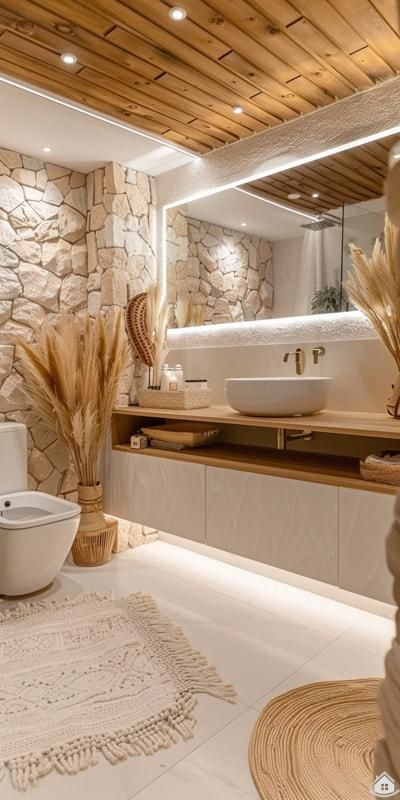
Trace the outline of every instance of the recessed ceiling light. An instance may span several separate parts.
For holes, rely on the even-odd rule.
[[[51,148],[47,146],[45,146],[42,148],[43,152],[47,153],[51,152]]]
[[[76,63],[77,61],[77,57],[72,53],[66,53],[61,53],[60,57],[63,63],[68,65],[72,65]]]
[[[35,24],[27,20],[17,20],[15,24],[15,29],[19,32],[26,35],[30,36],[34,33],[35,29]]]
[[[57,31],[62,34],[68,35],[74,35],[75,31],[74,27],[68,23],[64,22],[59,22],[61,23],[56,23],[54,26]]]
[[[319,198],[319,196],[320,196],[318,192],[313,192],[312,194],[312,198]]]
[[[247,225],[247,223],[246,222],[242,222],[241,225],[242,227],[246,227]]]
[[[238,105],[239,106],[234,106],[232,109],[233,113],[237,114],[241,114],[243,112],[243,108],[242,107]]]
[[[301,198],[301,194],[297,192],[293,192],[288,194],[288,199],[292,200],[296,200]]]
[[[171,7],[168,13],[170,18],[175,21],[181,21],[185,19],[187,15],[187,11],[183,8],[181,7]]]

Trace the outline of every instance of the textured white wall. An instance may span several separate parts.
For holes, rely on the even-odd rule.
[[[252,347],[257,345],[288,344],[297,342],[334,341],[344,341],[349,339],[360,340],[376,339],[377,335],[372,326],[364,315],[359,312],[346,312],[339,314],[314,315],[250,322],[242,322],[238,324],[209,325],[169,331],[168,342],[170,349],[186,350],[236,347]]]
[[[378,133],[400,123],[400,76],[384,83],[299,118],[213,152],[189,164],[158,176],[156,180],[157,192],[157,201],[160,205],[181,203],[194,196],[199,197],[231,184],[245,183],[250,176],[278,172],[290,163],[314,158],[327,149],[345,145],[361,137]]]

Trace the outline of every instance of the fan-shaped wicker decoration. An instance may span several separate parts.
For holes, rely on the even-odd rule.
[[[140,293],[129,301],[126,311],[126,326],[128,335],[132,346],[144,363],[150,367],[154,365],[154,345],[149,341],[147,326],[147,297],[146,293]]]
[[[258,720],[252,735],[249,752],[250,768],[260,796],[265,800],[366,800],[370,795],[374,781],[373,759],[375,743],[382,733],[382,728],[377,699],[380,681],[376,679],[330,682],[307,685],[291,691],[273,700],[264,710]]]

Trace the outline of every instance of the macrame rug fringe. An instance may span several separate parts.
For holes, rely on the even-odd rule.
[[[233,686],[222,682],[215,668],[210,666],[203,655],[193,649],[180,628],[161,615],[156,602],[152,596],[139,593],[121,601],[131,600],[135,624],[150,648],[155,647],[157,656],[162,661],[176,674],[181,690],[170,707],[134,726],[99,735],[80,737],[39,752],[24,754],[0,763],[0,780],[8,773],[12,784],[16,789],[24,791],[54,770],[61,774],[74,775],[97,764],[100,753],[113,765],[132,756],[146,755],[150,756],[163,749],[167,749],[181,740],[191,739],[196,721],[192,714],[197,702],[193,694],[206,693],[217,698],[233,703],[236,696]],[[30,603],[20,603],[14,608],[0,613],[0,631],[2,625],[31,617],[40,616],[42,612],[95,601],[109,601],[113,599],[111,594],[90,593],[60,603],[48,600]]]

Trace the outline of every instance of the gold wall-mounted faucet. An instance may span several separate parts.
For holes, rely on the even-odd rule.
[[[296,374],[301,376],[304,372],[305,366],[305,354],[302,348],[296,348],[296,351],[285,352],[283,359],[284,363],[288,363],[290,355],[295,357]]]

